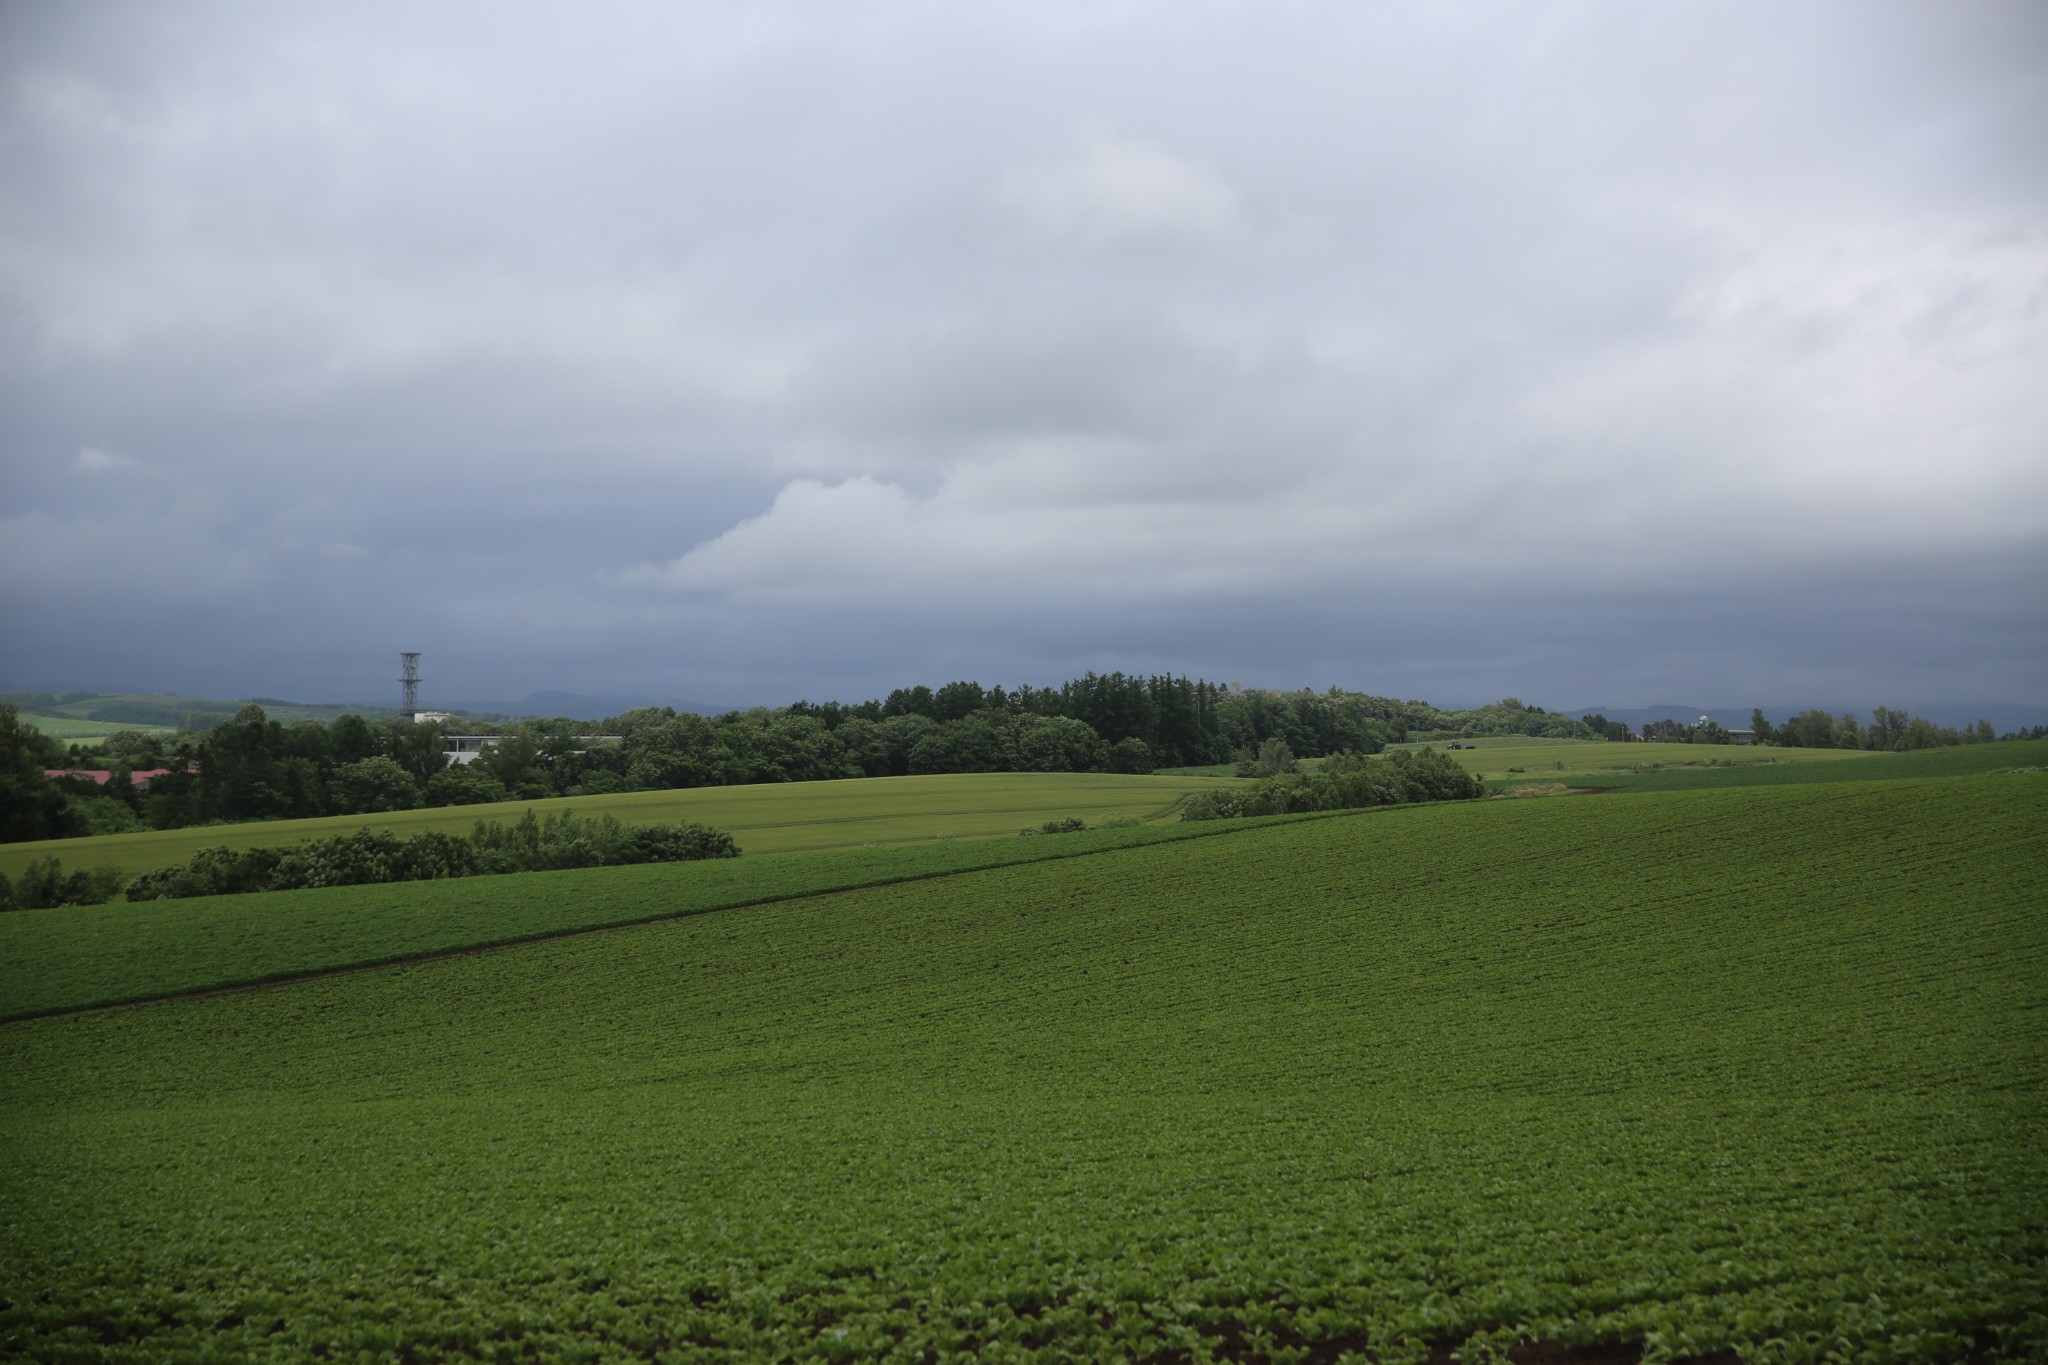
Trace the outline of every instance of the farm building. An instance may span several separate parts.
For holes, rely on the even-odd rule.
[[[445,734],[443,738],[445,755],[451,765],[465,765],[475,761],[484,749],[499,742],[504,737],[497,735],[469,735]],[[576,735],[578,743],[589,744],[623,742],[623,735]]]
[[[44,777],[53,779],[62,778],[89,780],[98,786],[105,787],[112,777],[112,770],[78,769],[44,769]],[[165,768],[132,771],[129,778],[137,791],[147,790],[151,779],[171,771]]]

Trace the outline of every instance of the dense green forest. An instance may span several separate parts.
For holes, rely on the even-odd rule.
[[[971,681],[903,688],[864,703],[798,702],[710,716],[647,707],[600,720],[560,718],[494,724],[462,721],[463,732],[497,737],[469,764],[451,764],[440,723],[348,715],[280,721],[252,702],[220,722],[170,733],[119,729],[94,746],[65,746],[35,731],[10,702],[0,702],[0,842],[253,820],[360,814],[527,799],[788,781],[973,772],[1149,772],[1163,768],[1238,763],[1248,775],[1285,772],[1295,758],[1377,754],[1391,743],[1499,736],[1596,740],[1626,738],[1627,730],[1596,715],[1578,719],[1508,698],[1476,709],[1444,711],[1425,703],[1344,691],[1266,691],[1173,676],[1090,673],[1055,687],[988,688]],[[1822,747],[1917,748],[1990,738],[1988,726],[1960,732],[1880,707],[1869,726],[1815,711],[1778,729],[1759,723],[1758,740]],[[1666,721],[1652,726],[1661,738],[1725,743],[1727,731]],[[46,769],[108,770],[109,780],[45,777]],[[142,789],[129,774],[164,769]]]

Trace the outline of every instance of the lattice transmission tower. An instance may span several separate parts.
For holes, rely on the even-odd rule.
[[[421,652],[401,652],[402,674],[400,681],[402,685],[401,711],[410,718],[418,712],[418,688],[421,680],[418,663]]]

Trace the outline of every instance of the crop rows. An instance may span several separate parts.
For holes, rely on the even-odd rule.
[[[1638,1344],[1652,1359],[1734,1352],[1757,1361],[2036,1359],[2048,1350],[2048,1025],[2048,777],[2033,775],[1383,811],[850,892],[235,995],[15,1023],[0,1029],[0,1352],[42,1359],[593,1359],[1419,1359],[1455,1344],[1477,1360],[1519,1341]]]
[[[261,982],[901,881],[1228,832],[1252,822],[1232,821],[1218,826],[1171,824],[1093,830],[1050,838],[936,842],[751,859],[326,888],[248,895],[22,911],[0,916],[0,1020]]]
[[[1662,741],[1642,742],[1579,741],[1541,738],[1493,737],[1461,741],[1461,748],[1452,754],[1446,741],[1406,744],[1394,747],[1412,750],[1428,747],[1450,754],[1467,769],[1499,780],[1510,768],[1526,771],[1530,776],[1549,771],[1592,772],[1656,764],[1673,766],[1766,761],[1803,764],[1851,763],[1873,756],[1858,750],[1705,745]]]
[[[514,823],[530,809],[541,815],[569,809],[584,817],[609,814],[629,825],[695,821],[731,833],[748,855],[1004,835],[1060,817],[1149,819],[1164,816],[1186,792],[1212,785],[1210,780],[1141,775],[1012,773],[913,776],[654,791],[469,806],[437,807],[375,815],[258,822],[0,845],[0,872],[14,877],[33,858],[54,854],[70,866],[107,862],[130,878],[157,866],[181,866],[200,848],[220,844],[238,849],[353,833],[366,825],[406,836],[430,829],[465,835],[479,819]]]
[[[1648,791],[1695,790],[1713,787],[1794,785],[1817,782],[1892,781],[1914,778],[1952,777],[2048,766],[2048,740],[2022,740],[1935,748],[1903,753],[1706,747],[1717,766],[1676,766],[1669,758],[1581,776],[1612,791]],[[1699,755],[1702,746],[1630,746],[1626,748],[1685,748]],[[1529,768],[1530,776],[1548,775],[1546,764]],[[1567,768],[1591,768],[1593,764],[1567,762]]]

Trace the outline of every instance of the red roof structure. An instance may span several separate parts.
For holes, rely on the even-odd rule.
[[[44,769],[45,778],[89,779],[97,786],[105,786],[111,778],[112,770],[76,769]],[[133,785],[138,791],[146,790],[151,780],[172,770],[164,768],[137,770],[130,774]]]

